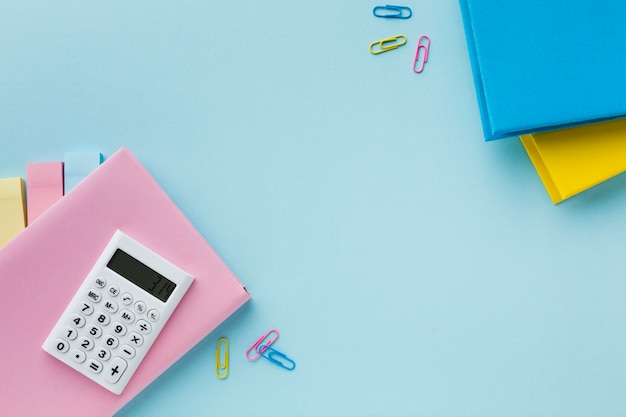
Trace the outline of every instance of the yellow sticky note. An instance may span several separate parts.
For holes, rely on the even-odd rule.
[[[626,170],[626,119],[615,120],[560,130],[521,136],[521,140],[544,185],[554,205],[561,202]]]
[[[5,179],[0,179],[0,247],[4,246],[10,240],[26,227],[26,209],[24,189],[24,182],[22,178],[9,178]]]

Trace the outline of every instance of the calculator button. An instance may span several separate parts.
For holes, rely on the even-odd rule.
[[[107,312],[112,313],[113,313],[117,312],[118,308],[118,304],[115,302],[111,300],[106,300],[104,303],[104,308]]]
[[[90,325],[88,331],[89,335],[95,338],[99,338],[102,334],[103,333],[102,328],[96,325]]]
[[[119,357],[115,357],[107,367],[104,376],[105,380],[111,383],[117,383],[127,368],[128,366],[127,362],[123,359]]]
[[[80,304],[82,304],[80,308],[80,312],[85,315],[88,316],[92,314],[94,310],[93,305],[87,302],[83,302]]]
[[[114,284],[108,288],[108,290],[109,294],[114,297],[115,297],[118,295],[119,295],[120,290],[118,286]]]
[[[88,362],[89,369],[94,373],[99,373],[101,372],[103,368],[102,363],[94,359],[90,359]]]
[[[69,349],[69,343],[66,341],[61,339],[57,339],[55,343],[55,349],[59,352],[64,353],[68,351]]]
[[[128,359],[132,359],[135,355],[136,352],[134,348],[126,344],[124,344],[123,346],[122,344],[121,351],[122,355]]]
[[[136,347],[138,347],[142,345],[144,340],[143,338],[144,337],[139,334],[135,332],[131,332],[129,335],[129,342]]]
[[[100,276],[95,279],[95,285],[99,288],[104,288],[106,285],[106,280],[104,277]]]
[[[96,303],[100,302],[102,298],[102,296],[100,292],[94,289],[90,289],[87,293],[87,297],[91,300]]]
[[[117,337],[110,335],[106,335],[104,339],[104,342],[108,349],[109,348],[115,348],[117,347],[119,343],[119,339]]]
[[[96,315],[96,321],[100,324],[104,325],[108,325],[110,321],[110,317],[108,314],[104,313],[101,312]]]
[[[78,334],[77,330],[70,326],[65,326],[64,330],[63,331],[63,337],[68,340],[74,340],[77,338]]]
[[[136,326],[140,333],[145,334],[146,334],[150,333],[151,329],[152,329],[151,324],[144,320],[139,320],[136,325]]]
[[[88,351],[93,349],[94,348],[94,344],[93,340],[85,336],[79,338],[78,341],[80,347]]]
[[[96,349],[96,354],[98,358],[104,361],[105,361],[109,360],[111,356],[111,352],[107,348],[101,347],[100,347]]]
[[[71,316],[71,321],[76,327],[80,328],[84,327],[84,326],[86,322],[85,318],[81,315],[76,313]]]
[[[73,349],[70,353],[71,359],[78,363],[82,363],[86,360],[86,356],[85,352],[82,351],[77,349]]]
[[[132,295],[128,293],[124,293],[121,298],[122,302],[124,305],[128,305],[132,303],[133,299]]]
[[[121,323],[117,322],[116,322],[112,325],[113,331],[117,336],[122,336],[126,334],[127,329],[125,325]]]
[[[134,313],[126,309],[122,310],[120,312],[121,319],[125,322],[129,324],[133,323],[135,319]]]
[[[158,311],[154,309],[153,309],[149,311],[148,311],[147,315],[149,320],[153,321],[151,322],[155,322],[159,319],[160,315]]]
[[[141,314],[142,313],[144,313],[146,309],[146,304],[142,301],[137,301],[134,306],[136,311]]]

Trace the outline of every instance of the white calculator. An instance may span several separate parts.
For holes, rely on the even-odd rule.
[[[191,275],[118,230],[113,236],[43,344],[44,350],[115,394],[120,394],[138,367],[194,279]]]

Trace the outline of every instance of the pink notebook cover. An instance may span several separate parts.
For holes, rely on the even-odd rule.
[[[123,147],[27,228],[0,250],[0,281],[4,284],[0,294],[0,315],[2,322],[0,341],[0,414],[8,416],[33,417],[72,417],[111,416],[121,408],[248,300],[250,296],[240,282],[178,208],[132,154]],[[118,227],[193,275],[195,280],[121,395],[113,394],[43,351],[41,345],[114,232]]]

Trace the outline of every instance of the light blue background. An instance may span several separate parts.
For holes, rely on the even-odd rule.
[[[626,178],[618,177],[554,207],[518,139],[484,143],[459,8],[456,0],[411,1],[414,17],[405,21],[376,20],[370,12],[377,3],[360,1],[259,2],[175,1],[0,1],[0,177],[25,176],[26,162],[62,160],[64,152],[98,150],[107,157],[125,145],[139,158],[248,288],[254,299],[216,330],[116,416],[578,416],[626,414],[626,279],[625,233]],[[275,346],[297,362],[296,370],[290,373],[265,361],[247,362],[243,352],[258,336],[274,326],[282,333]],[[215,377],[215,347],[221,335],[230,338],[230,376],[224,382]],[[431,37],[430,57],[422,75],[410,71],[418,36],[423,33]],[[410,39],[405,47],[376,56],[367,52],[370,42],[401,33]]]

